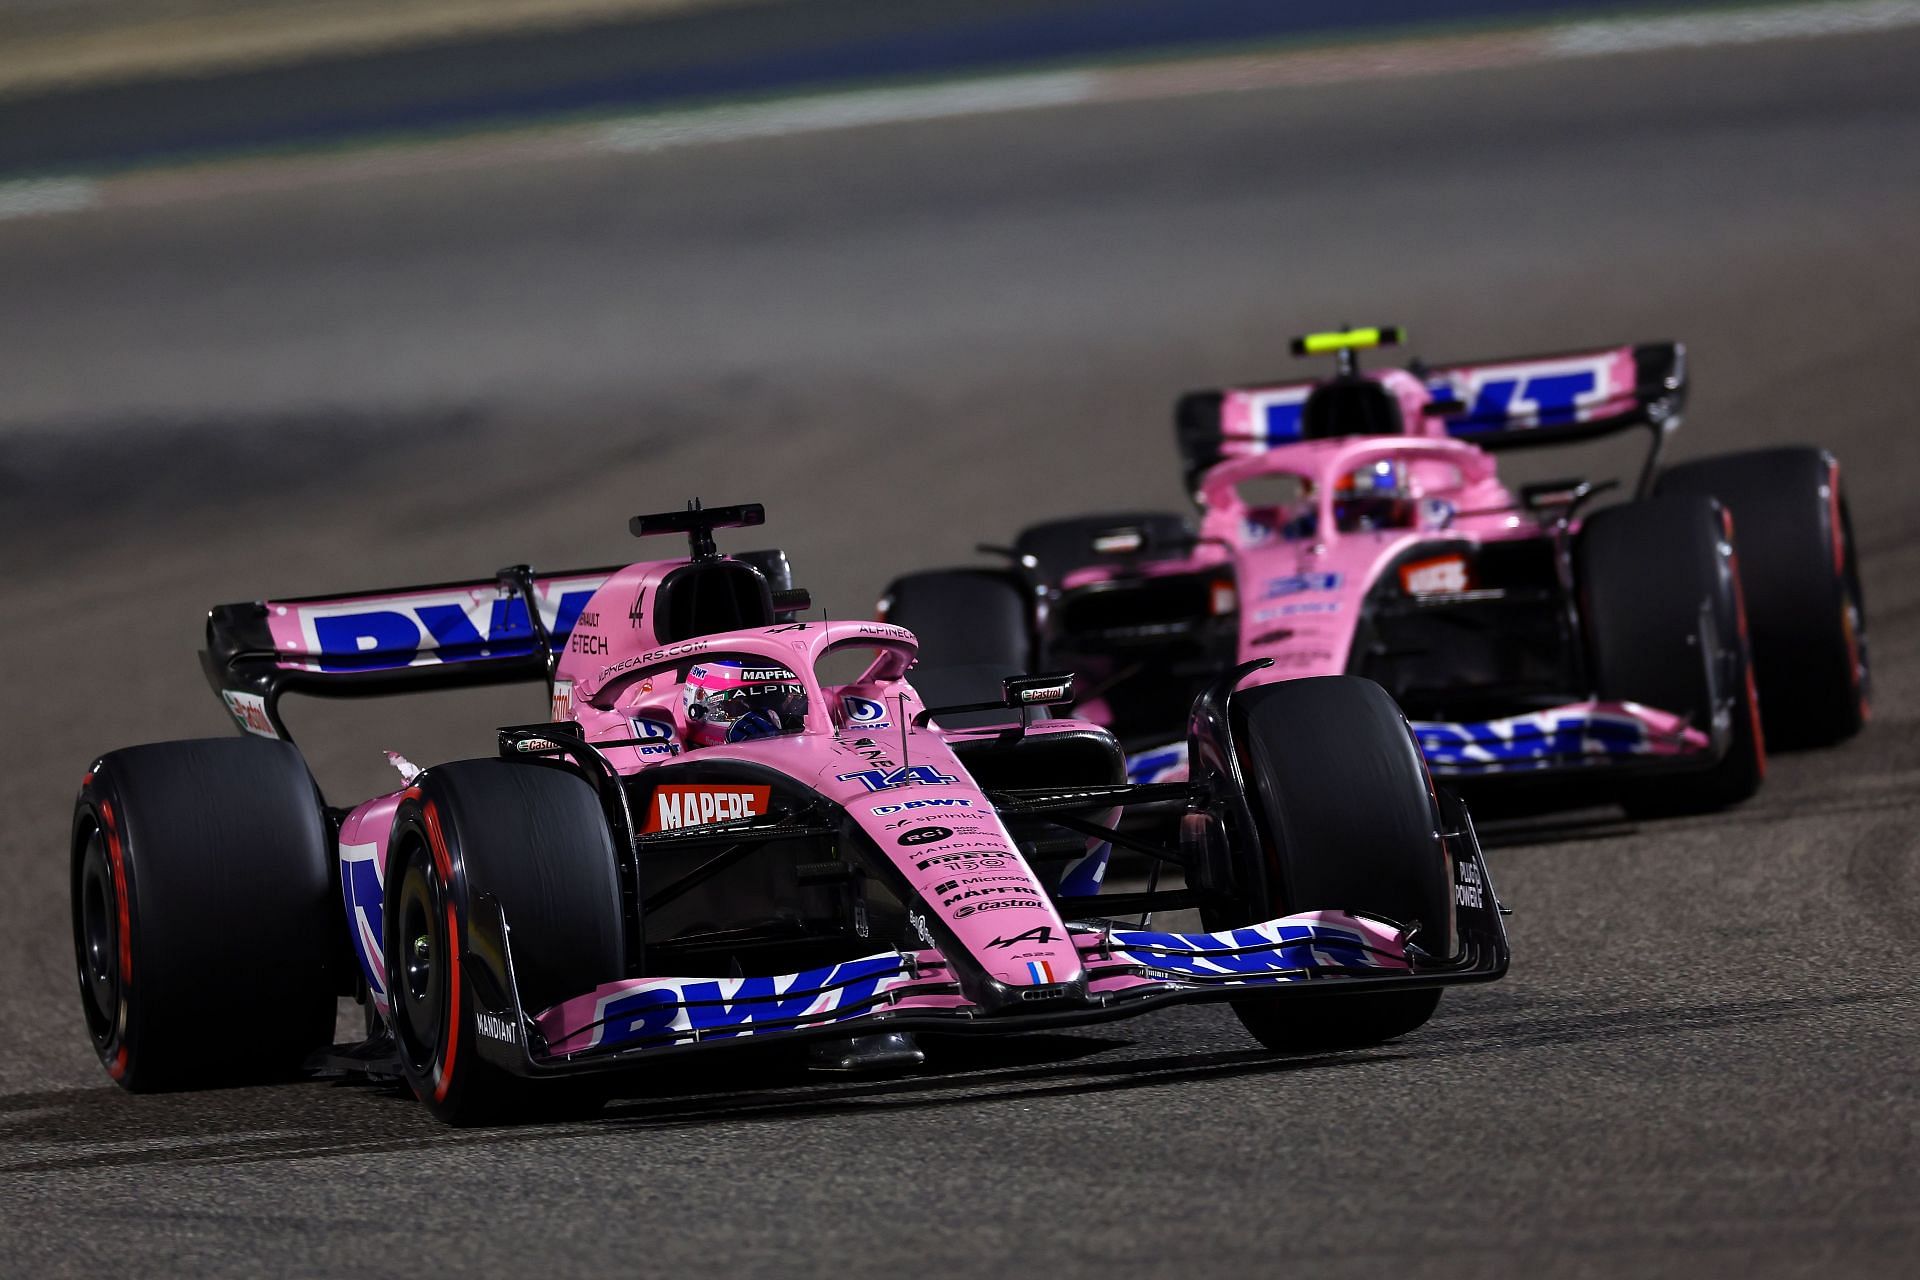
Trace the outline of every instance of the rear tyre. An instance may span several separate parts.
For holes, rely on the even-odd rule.
[[[495,921],[482,896],[496,899],[505,912],[523,1007],[531,1015],[622,976],[624,956],[622,897],[610,832],[591,786],[565,770],[499,760],[472,760],[435,767],[419,779],[419,795],[403,802],[396,816],[385,909],[385,953],[394,1032],[404,1075],[418,1097],[448,1124],[467,1125],[590,1112],[600,1095],[588,1085],[516,1077],[482,1058],[476,1042],[476,1017],[490,1005],[502,1009],[508,985],[497,958],[471,946],[477,909],[489,931]]]
[[[1085,515],[1026,527],[1015,540],[1015,551],[1036,560],[1043,578],[1057,584],[1066,574],[1089,565],[1114,562],[1116,557],[1177,555],[1187,548],[1194,535],[1192,520],[1178,513],[1148,512]],[[1114,539],[1110,547],[1101,547],[1102,538]]]
[[[1421,752],[1399,708],[1381,686],[1359,677],[1333,676],[1274,683],[1236,693],[1231,702],[1232,726],[1263,848],[1241,877],[1250,888],[1230,912],[1207,912],[1208,926],[1217,930],[1318,908],[1362,913],[1420,927],[1416,941],[1432,953],[1450,953],[1453,918],[1447,859],[1440,840],[1437,806]],[[1430,1019],[1442,996],[1438,987],[1273,1000],[1252,996],[1234,999],[1234,1010],[1250,1033],[1270,1050],[1297,1052],[1367,1046],[1409,1033]]]
[[[1710,457],[1667,469],[1658,482],[1659,493],[1713,496],[1732,512],[1745,574],[1744,585],[1754,667],[1767,743],[1774,749],[1820,747],[1840,742],[1858,733],[1868,717],[1870,687],[1865,610],[1849,516],[1836,459],[1826,451],[1809,446],[1790,446]]]
[[[1702,732],[1713,734],[1720,716],[1730,737],[1724,757],[1710,769],[1636,779],[1622,788],[1621,801],[1631,816],[1650,817],[1711,812],[1750,798],[1765,776],[1765,749],[1730,519],[1710,497],[1672,496],[1607,508],[1586,519],[1574,546],[1574,565],[1593,681],[1602,699],[1636,702],[1685,717]]]
[[[1021,673],[1033,669],[1036,600],[1032,591],[1013,573],[987,569],[956,569],[911,574],[894,580],[883,594],[879,612],[883,620],[912,630],[919,641],[919,662],[926,667],[990,667]]]
[[[135,1092],[279,1080],[298,1075],[307,1056],[330,1045],[335,1016],[341,905],[333,887],[331,838],[311,775],[293,745],[254,737],[156,743],[109,753],[84,778],[76,804],[70,860],[72,926],[83,1008],[92,1044],[112,1079]]]

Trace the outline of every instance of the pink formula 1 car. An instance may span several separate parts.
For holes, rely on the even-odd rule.
[[[71,846],[73,934],[86,1024],[109,1075],[136,1090],[270,1076],[324,1063],[403,1078],[438,1115],[463,1123],[543,1100],[599,1100],[577,1077],[769,1039],[807,1044],[819,1065],[857,1068],[919,1061],[915,1032],[1018,1032],[1124,1016],[1183,1001],[1225,998],[1259,1041],[1281,1051],[1371,1044],[1422,1025],[1448,983],[1498,978],[1509,956],[1499,914],[1465,808],[1430,786],[1409,727],[1377,685],[1344,677],[1247,688],[1231,673],[1207,683],[1190,707],[1190,776],[1178,782],[1129,784],[1119,743],[1106,728],[1049,714],[1070,696],[1072,678],[916,669],[916,636],[896,624],[805,620],[782,554],[718,555],[712,530],[761,523],[759,506],[636,517],[635,533],[686,532],[690,555],[552,576],[514,567],[492,580],[215,608],[204,666],[242,735],[135,747],[101,756],[82,780]],[[499,731],[496,754],[418,770],[396,756],[400,787],[342,808],[324,802],[280,716],[283,693],[350,696],[520,679],[550,687],[550,719]],[[1102,872],[1116,844],[1181,869],[1180,890],[1102,895]],[[338,996],[363,1000],[367,1040],[329,1050]],[[1147,912],[1197,907],[1203,932],[1153,930]]]
[[[1238,668],[1249,686],[1346,672],[1379,681],[1407,712],[1435,776],[1476,787],[1522,779],[1590,782],[1637,814],[1711,810],[1750,796],[1763,777],[1767,746],[1830,745],[1858,731],[1869,709],[1864,607],[1837,462],[1817,447],[1784,447],[1718,456],[1659,469],[1661,443],[1679,424],[1686,391],[1684,348],[1655,344],[1504,361],[1360,372],[1356,350],[1399,340],[1392,329],[1313,335],[1295,341],[1296,354],[1336,354],[1333,378],[1190,394],[1177,405],[1178,438],[1199,519],[1171,513],[1099,515],[1029,527],[1006,552],[1013,566],[918,573],[891,584],[879,616],[915,630],[929,659],[1070,667],[1082,676],[1080,714],[1110,727],[1131,752],[1131,777],[1152,781],[1184,777],[1186,705],[1196,687]],[[1510,489],[1497,478],[1492,450],[1585,440],[1638,427],[1653,439],[1631,500],[1588,513],[1590,500],[1616,485],[1569,480]]]

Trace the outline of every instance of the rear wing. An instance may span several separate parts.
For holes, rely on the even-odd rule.
[[[1503,360],[1383,371],[1378,377],[1385,396],[1399,402],[1429,400],[1418,418],[1402,415],[1401,429],[1412,435],[1453,436],[1490,450],[1567,443],[1640,427],[1652,428],[1656,441],[1643,478],[1649,477],[1664,434],[1679,425],[1688,389],[1684,345],[1666,342]],[[1188,490],[1195,491],[1204,472],[1224,458],[1260,452],[1305,438],[1305,402],[1325,382],[1308,380],[1187,393],[1176,404],[1176,433]]]
[[[209,682],[243,731],[266,737],[289,737],[277,703],[288,690],[326,697],[354,697],[521,681],[545,681],[587,601],[618,566],[544,574],[516,565],[500,571],[494,578],[406,587],[346,595],[304,597],[220,605],[209,611],[202,663]]]
[[[1493,362],[1430,367],[1421,372],[1437,407],[1458,405],[1458,411],[1439,415],[1447,433],[1491,450],[1580,441],[1644,425],[1660,432],[1678,425],[1687,393],[1685,346],[1668,342]]]

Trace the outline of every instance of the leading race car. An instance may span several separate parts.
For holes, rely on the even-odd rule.
[[[1190,706],[1191,778],[1173,784],[1128,784],[1118,742],[1102,727],[1048,713],[1070,696],[1071,677],[917,669],[914,633],[889,623],[808,621],[780,552],[720,556],[712,531],[761,523],[761,508],[697,509],[634,519],[635,534],[687,533],[691,554],[607,569],[543,575],[516,566],[487,581],[217,607],[209,616],[204,666],[242,736],[131,747],[100,757],[82,779],[70,846],[75,954],[87,1029],[110,1076],[132,1090],[280,1076],[318,1062],[398,1075],[443,1119],[471,1123],[543,1103],[600,1099],[559,1082],[766,1039],[810,1044],[818,1062],[850,1068],[919,1060],[913,1032],[1012,1032],[1127,1016],[1181,1001],[1226,999],[1255,1038],[1278,1051],[1360,1046],[1414,1030],[1432,1015],[1444,984],[1499,978],[1509,950],[1466,809],[1430,784],[1407,724],[1378,685],[1346,677],[1246,688],[1256,663],[1221,674]],[[343,808],[325,803],[285,728],[283,694],[366,695],[505,680],[548,684],[550,720],[499,730],[496,755],[417,770],[396,756],[402,786]],[[1179,868],[1184,888],[1101,894],[1103,872],[1115,844]],[[367,1041],[327,1053],[338,996],[365,1002]],[[1145,912],[1198,907],[1203,932],[1154,930]],[[938,688],[960,705],[929,708],[921,694]]]
[[[1616,797],[1634,814],[1706,811],[1745,799],[1762,782],[1767,746],[1826,746],[1856,733],[1869,713],[1864,603],[1838,463],[1820,448],[1793,446],[1719,455],[1661,469],[1661,444],[1679,425],[1687,388],[1684,348],[1671,342],[1502,361],[1361,372],[1356,352],[1400,338],[1384,327],[1298,338],[1296,355],[1335,354],[1334,377],[1189,394],[1177,406],[1177,434],[1199,521],[1174,513],[1096,515],[1031,526],[1006,550],[1011,566],[911,574],[889,586],[878,616],[916,630],[930,659],[1073,667],[1088,690],[1078,712],[1111,727],[1132,752],[1132,777],[1166,781],[1186,769],[1185,706],[1195,688],[1252,659],[1269,663],[1249,684],[1350,672],[1379,681],[1409,714],[1433,774],[1466,787],[1548,779],[1564,784],[1539,795]],[[1647,430],[1652,443],[1629,501],[1590,512],[1590,501],[1617,485],[1572,479],[1510,489],[1497,478],[1493,451],[1590,439],[1631,429]]]

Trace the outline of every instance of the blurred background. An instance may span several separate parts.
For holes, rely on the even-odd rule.
[[[1920,2],[1868,0],[1758,7],[1539,0],[997,0],[0,0],[0,538],[9,553],[0,640],[14,729],[0,746],[0,855],[14,891],[0,934],[0,1183],[19,1190],[0,1222],[42,1269],[101,1269],[128,1248],[197,1271],[346,1267],[353,1239],[476,1268],[601,1265],[651,1230],[660,1263],[780,1272],[911,1265],[933,1251],[961,1271],[1194,1259],[1265,1270],[1287,1253],[1426,1271],[1775,1272],[1911,1259],[1920,1227],[1907,1182],[1920,1167],[1911,909],[1920,891],[1913,677],[1920,465]],[[1613,817],[1506,836],[1492,866],[1517,915],[1513,979],[1454,999],[1420,1040],[1314,1071],[1258,1062],[1224,1011],[1202,1009],[914,1092],[638,1103],[580,1131],[460,1146],[401,1106],[326,1087],[131,1102],[105,1085],[73,1007],[63,853],[73,785],[95,753],[133,742],[231,731],[194,658],[209,604],[614,562],[637,554],[625,517],[685,503],[765,502],[768,527],[722,546],[777,545],[835,615],[866,615],[883,583],[1055,514],[1182,504],[1170,409],[1181,390],[1291,373],[1290,334],[1349,322],[1407,325],[1414,354],[1438,361],[1677,337],[1690,345],[1695,394],[1675,455],[1810,439],[1840,454],[1865,562],[1878,696],[1875,725],[1840,753],[1779,760],[1763,796],[1731,817],[1633,829]],[[382,747],[422,762],[488,752],[490,727],[541,713],[539,689],[289,708],[295,732],[335,801],[389,786]],[[930,1220],[911,1191],[952,1175],[985,1197],[972,1223]],[[446,1193],[403,1231],[365,1207],[414,1178]],[[1621,459],[1556,452],[1511,474],[1605,472]],[[640,1209],[610,1234],[595,1207],[636,1195],[636,1163],[649,1169]]]

